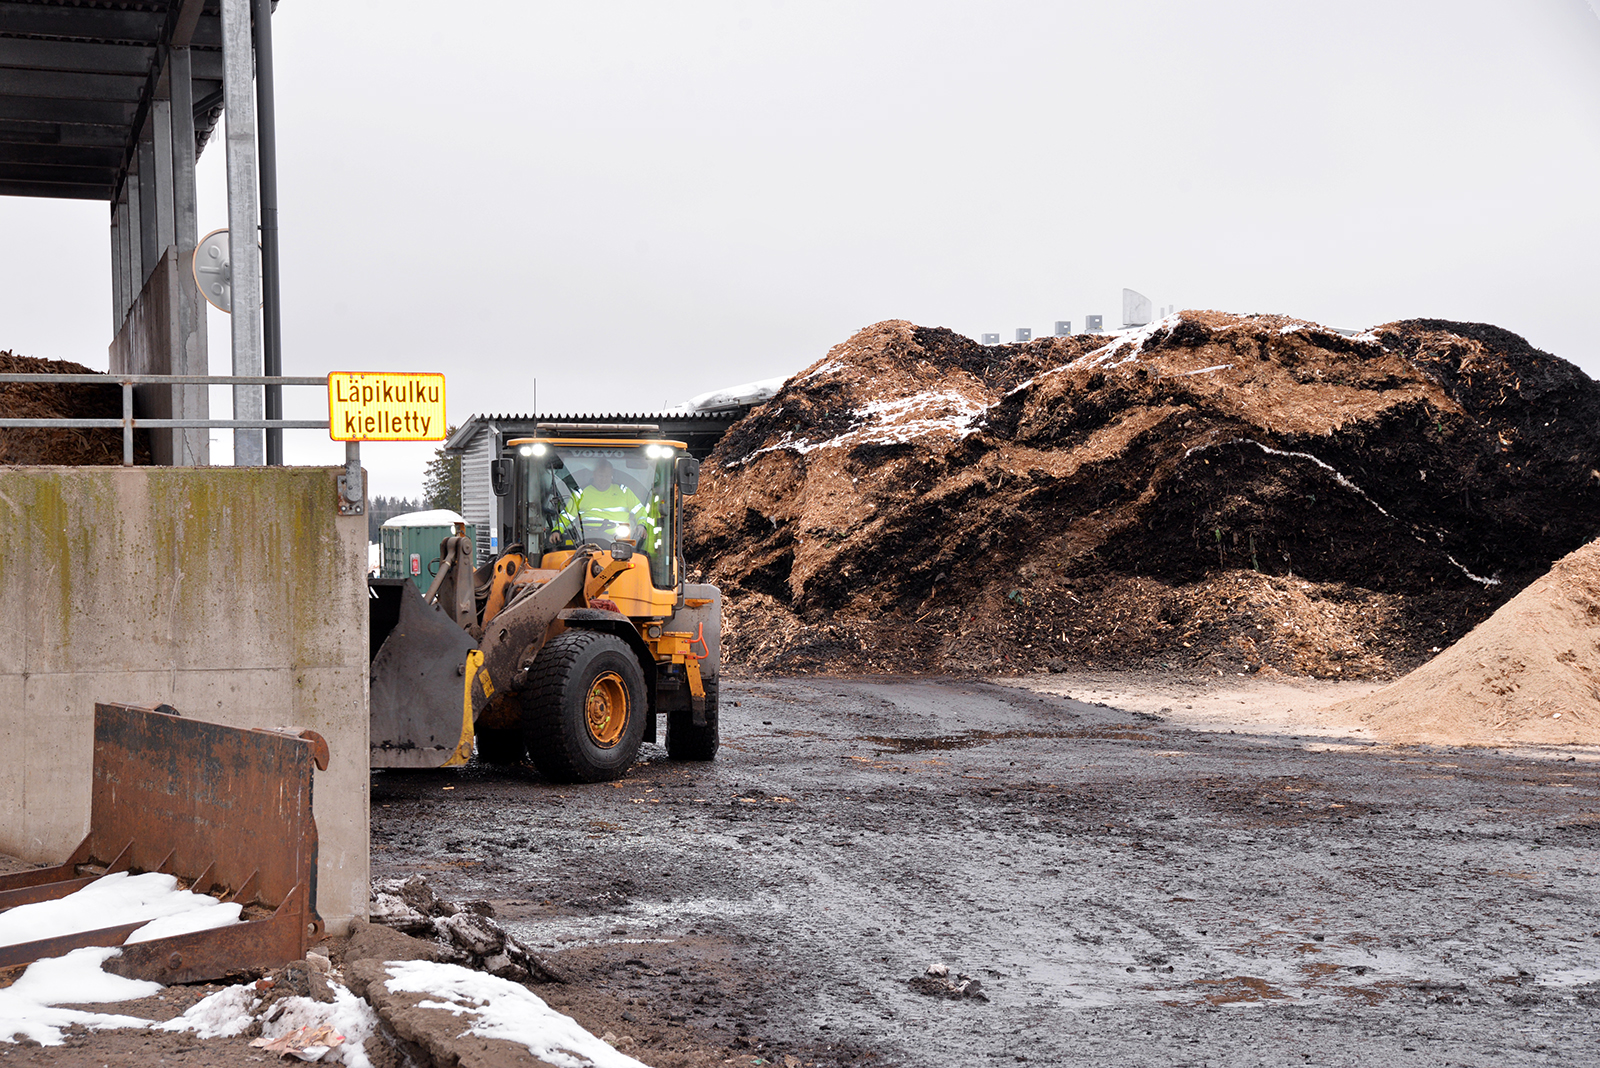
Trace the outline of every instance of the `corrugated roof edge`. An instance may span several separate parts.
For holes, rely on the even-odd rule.
[[[699,420],[723,420],[732,423],[744,415],[744,409],[732,408],[703,412],[665,411],[630,413],[606,413],[474,414],[446,439],[442,447],[449,452],[463,449],[483,425],[496,423],[573,422],[616,423],[639,422],[660,423],[664,421]]]

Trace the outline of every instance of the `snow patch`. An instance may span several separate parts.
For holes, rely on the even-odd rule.
[[[155,1029],[166,1031],[193,1031],[199,1039],[235,1036],[248,1028],[253,1021],[253,1010],[260,1000],[253,984],[244,984],[229,987],[211,994],[174,1019],[155,1025]]]
[[[813,370],[800,378],[796,381],[806,381],[845,368],[844,361],[830,360],[823,363]]]
[[[946,390],[925,392],[908,397],[869,402],[852,413],[858,422],[848,430],[831,438],[815,441],[786,434],[777,442],[754,451],[737,462],[745,463],[767,452],[790,451],[803,455],[822,448],[854,446],[864,444],[904,444],[925,436],[942,433],[952,434],[959,440],[977,432],[976,421],[987,409],[960,392]]]
[[[557,1012],[523,986],[455,965],[421,961],[392,961],[385,964],[390,977],[386,985],[392,991],[432,994],[439,1000],[420,1001],[420,1007],[442,1009],[471,1020],[464,1033],[514,1042],[525,1046],[533,1056],[565,1068],[648,1068],[640,1061],[621,1053],[577,1024],[572,1018]]]
[[[0,915],[0,947],[143,921],[169,920],[161,925],[147,923],[126,940],[131,943],[182,931],[211,929],[238,922],[240,906],[225,905],[211,897],[178,889],[176,877],[158,872],[133,875],[121,872],[107,875],[63,898],[19,906]]]
[[[62,1028],[77,1026],[98,1029],[148,1026],[149,1021],[125,1015],[103,1014],[59,1007],[63,1005],[127,1001],[149,996],[163,989],[159,983],[129,979],[104,972],[101,966],[108,959],[120,955],[120,949],[109,947],[91,947],[75,950],[63,956],[35,961],[12,986],[0,990],[0,1040],[12,1044],[21,1037],[48,1047],[63,1044]]]
[[[447,509],[433,509],[402,514],[387,520],[382,527],[391,528],[449,526],[456,524],[463,524],[467,521],[457,512]]]
[[[1164,377],[1185,377],[1209,373],[1223,370],[1230,369],[1235,365],[1232,364],[1221,364],[1184,372],[1177,372]]]
[[[263,1024],[262,1039],[274,1040],[302,1027],[330,1026],[345,1040],[322,1057],[322,1061],[337,1061],[351,1068],[372,1068],[363,1043],[378,1030],[379,1021],[376,1013],[368,1003],[340,985],[332,984],[335,1000],[331,1003],[320,1002],[307,997],[290,997],[278,1003],[285,1009],[282,1014]]]
[[[722,388],[697,395],[679,407],[686,411],[713,411],[725,408],[759,404],[769,399],[779,391],[787,380],[787,375]],[[811,374],[819,374],[830,368],[826,365]]]

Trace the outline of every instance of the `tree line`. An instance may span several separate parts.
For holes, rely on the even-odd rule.
[[[461,509],[461,468],[459,455],[448,455],[441,446],[425,467],[422,497],[415,499],[381,496],[370,498],[368,504],[368,534],[370,543],[380,541],[379,531],[383,524],[396,516],[411,512],[434,509],[449,509],[459,513]],[[455,431],[454,426],[447,428],[447,437]]]

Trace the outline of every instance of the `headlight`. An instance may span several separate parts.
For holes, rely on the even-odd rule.
[[[631,527],[624,524],[620,524],[614,527],[613,536],[617,539],[622,539],[627,537],[631,532]]]
[[[542,443],[537,443],[531,446],[531,454],[535,456],[544,456],[548,451],[548,447]]]
[[[523,446],[518,449],[519,454],[525,457],[534,455],[534,451],[533,447],[527,446]]]

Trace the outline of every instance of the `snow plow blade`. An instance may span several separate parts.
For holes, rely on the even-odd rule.
[[[370,766],[374,768],[434,768],[464,763],[472,751],[471,713],[464,713],[464,667],[468,654],[477,648],[475,640],[440,607],[428,604],[411,580],[403,578],[370,578],[369,585],[371,624],[370,708]]]
[[[0,876],[0,910],[63,897],[108,874],[158,872],[174,875],[182,887],[244,906],[238,924],[123,945],[143,921],[0,947],[0,968],[14,967],[88,946],[121,946],[121,953],[103,965],[109,972],[170,985],[266,971],[303,957],[308,946],[321,937],[324,925],[316,910],[317,831],[312,810],[312,770],[327,768],[329,747],[318,733],[293,729],[240,729],[181,717],[168,706],[154,708],[96,703],[95,712],[90,827],[88,835],[68,859],[58,866]]]

